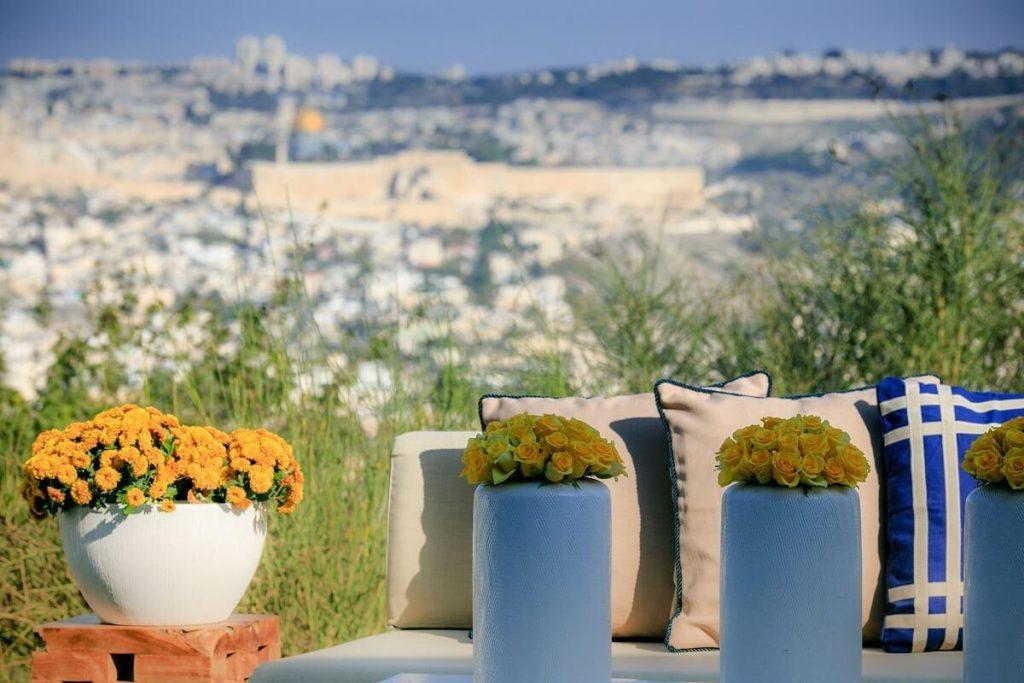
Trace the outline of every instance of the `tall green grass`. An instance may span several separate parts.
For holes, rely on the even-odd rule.
[[[935,373],[947,382],[1009,390],[1024,390],[1024,242],[1021,127],[1017,120],[995,138],[978,129],[966,129],[951,110],[943,121],[935,123],[922,119],[901,126],[907,143],[904,155],[876,164],[873,180],[890,191],[853,206],[829,206],[819,212],[815,230],[789,238],[777,238],[764,244],[762,266],[734,284],[744,305],[727,307],[717,334],[722,347],[722,363],[731,373],[758,363],[774,373],[778,391],[812,391],[873,382],[886,375]],[[880,209],[886,200],[897,207],[893,214]]]
[[[129,382],[120,359],[147,346],[142,336],[153,317],[128,325],[131,291],[122,303],[95,307],[90,323],[105,343],[97,350],[78,338],[62,339],[41,396],[29,403],[5,389],[0,396],[0,679],[26,679],[29,653],[38,645],[33,626],[87,610],[64,567],[55,521],[31,522],[18,494],[20,464],[38,430],[89,417],[112,403],[132,401],[174,412],[186,421],[222,426],[267,426],[290,440],[307,474],[307,498],[292,517],[274,517],[265,557],[240,609],[280,614],[285,654],[298,654],[384,629],[383,590],[389,453],[394,437],[405,430],[474,428],[478,394],[495,389],[550,395],[647,390],[660,375],[708,382],[760,367],[771,371],[781,392],[815,391],[871,382],[886,374],[936,372],[947,380],[990,389],[1024,390],[1024,239],[1019,148],[1012,145],[1015,131],[982,145],[952,119],[937,128],[927,122],[907,131],[907,154],[875,168],[878,192],[854,207],[830,206],[811,230],[796,236],[764,238],[737,276],[700,288],[659,260],[660,244],[633,237],[568,267],[575,316],[570,329],[540,323],[523,333],[548,339],[546,348],[510,340],[488,355],[455,340],[444,320],[433,320],[433,338],[412,356],[399,351],[401,325],[428,319],[429,312],[407,312],[404,318],[368,320],[336,349],[324,344],[309,313],[300,267],[280,274],[279,296],[265,307],[190,302],[159,329],[194,323],[207,311],[209,320],[187,349],[153,363],[141,382]],[[355,395],[352,369],[358,360],[376,360],[390,382],[372,395]],[[896,218],[872,209],[873,201],[890,196],[903,202]],[[317,387],[303,382],[316,374]]]

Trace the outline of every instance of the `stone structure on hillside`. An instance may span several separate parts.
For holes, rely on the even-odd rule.
[[[497,205],[513,205],[553,211],[605,212],[614,217],[625,212],[651,222],[694,211],[703,204],[704,174],[701,168],[552,167],[518,166],[492,162],[477,162],[460,150],[407,151],[362,162],[316,163],[281,163],[259,162],[252,164],[253,192],[262,206],[276,208],[290,206],[292,210],[354,219],[393,220],[419,225],[476,226]]]

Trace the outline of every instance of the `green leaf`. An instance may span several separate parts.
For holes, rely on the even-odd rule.
[[[494,484],[500,484],[506,481],[512,476],[512,472],[503,472],[500,468],[492,467],[492,475]]]

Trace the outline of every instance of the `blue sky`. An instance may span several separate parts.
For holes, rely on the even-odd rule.
[[[181,61],[198,54],[230,54],[237,35],[279,33],[292,51],[309,55],[330,51],[345,57],[358,53],[370,53],[403,70],[434,71],[459,61],[476,73],[583,64],[631,55],[643,58],[668,57],[687,63],[710,63],[793,49],[816,54],[832,46],[864,50],[905,49],[950,46],[984,49],[1024,45],[1024,0],[862,0],[841,2],[781,0],[638,0],[598,1],[576,0],[366,0],[362,2],[307,0],[228,2],[217,0],[0,0],[0,63],[15,57],[86,58],[101,56],[144,61]]]

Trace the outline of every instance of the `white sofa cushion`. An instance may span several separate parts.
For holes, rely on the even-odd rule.
[[[252,683],[314,683],[343,681],[347,683],[375,683],[399,673],[471,674],[472,670],[472,643],[465,630],[397,630],[358,640],[334,647],[261,665],[251,679]],[[668,652],[661,642],[619,641],[612,644],[613,674],[617,677],[656,681],[718,681],[718,651]],[[941,652],[918,654],[887,654],[876,648],[863,651],[863,681],[875,683],[954,683],[962,680],[962,652]]]

